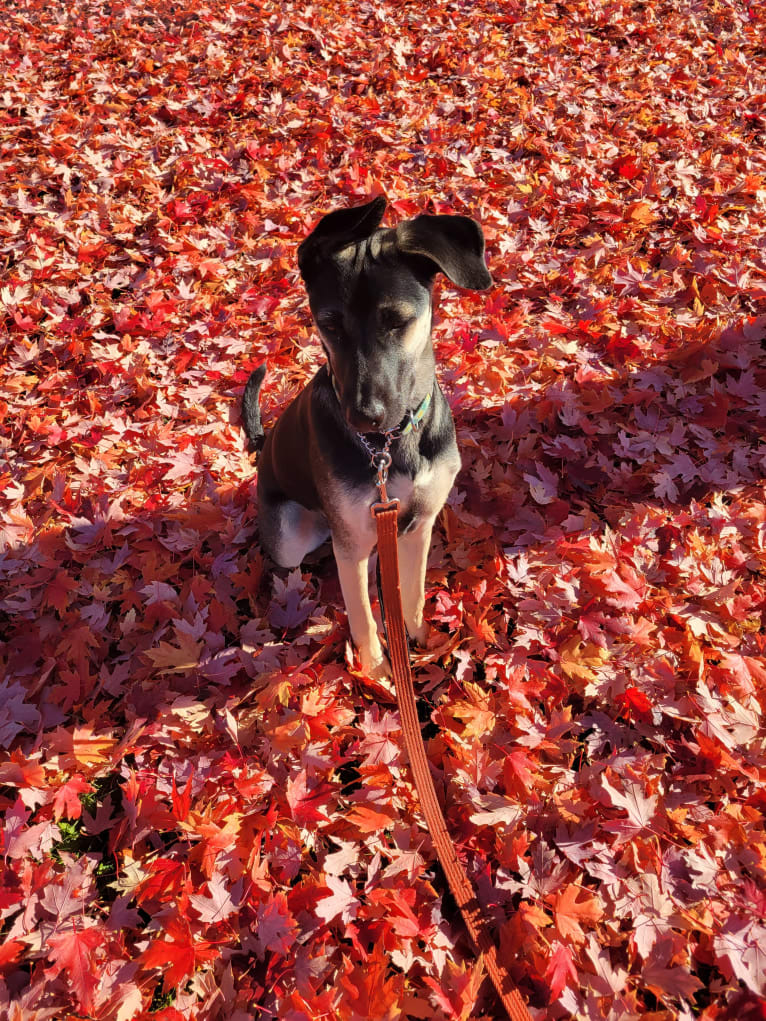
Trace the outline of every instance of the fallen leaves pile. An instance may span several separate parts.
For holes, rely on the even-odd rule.
[[[427,586],[433,646],[416,660],[425,739],[453,835],[507,961],[536,1018],[764,1018],[766,1010],[766,757],[764,753],[766,560],[766,156],[766,15],[756,0],[393,3],[25,0],[0,4],[0,510],[0,848],[0,1014],[11,1019],[342,1021],[497,1017],[497,1006],[442,883],[403,762],[397,709],[349,668],[345,616],[332,557],[320,553],[296,572],[272,571],[257,549],[254,463],[246,455],[237,406],[247,374],[266,357],[265,420],[270,423],[321,363],[295,261],[297,245],[323,211],[387,194],[389,224],[423,211],[471,214],[483,223],[494,287],[480,296],[439,284],[435,342],[442,384],[454,409],[464,467],[435,532]]]

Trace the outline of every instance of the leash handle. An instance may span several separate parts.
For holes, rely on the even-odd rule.
[[[383,486],[380,502],[372,506],[377,528],[379,579],[382,596],[381,603],[390,659],[406,749],[427,826],[451,891],[457,902],[474,944],[482,956],[490,977],[511,1021],[533,1021],[525,1003],[504,965],[499,961],[496,947],[482,917],[481,909],[471,884],[459,860],[438,801],[420,729],[401,600],[398,553],[398,501],[383,502],[385,490]]]

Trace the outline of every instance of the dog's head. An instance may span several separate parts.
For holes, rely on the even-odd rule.
[[[382,196],[363,206],[327,213],[299,247],[298,264],[309,295],[310,304],[336,384],[336,390],[345,418],[359,432],[384,432],[397,426],[408,412],[414,410],[433,384],[434,360],[430,338],[432,307],[431,287],[435,274],[440,271],[461,288],[485,290],[492,282],[484,261],[484,238],[479,224],[464,216],[422,215],[391,228],[379,228],[387,202]]]

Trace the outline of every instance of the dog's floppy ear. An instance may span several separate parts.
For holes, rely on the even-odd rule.
[[[386,206],[386,198],[381,194],[367,204],[347,209],[337,210],[323,216],[312,232],[300,245],[298,251],[298,263],[301,274],[304,276],[318,256],[325,256],[349,243],[368,237],[376,230],[381,223]]]
[[[411,220],[400,223],[396,229],[396,238],[399,249],[402,253],[427,257],[453,282],[461,287],[476,290],[484,290],[491,286],[492,280],[484,260],[484,237],[480,225],[468,217],[456,215],[432,215],[422,214]]]

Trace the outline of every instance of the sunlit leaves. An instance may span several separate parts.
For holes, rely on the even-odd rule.
[[[764,713],[766,314],[763,16],[757,4],[574,3],[368,4],[293,3],[164,4],[143,0],[122,5],[11,3],[0,28],[0,445],[0,841],[3,857],[0,1011],[121,1020],[209,1016],[307,1019],[497,1017],[497,1008],[442,890],[402,752],[398,714],[387,693],[346,670],[346,623],[332,558],[322,552],[295,572],[273,572],[258,550],[254,474],[238,424],[237,402],[251,368],[268,360],[263,413],[268,425],[312,374],[321,357],[296,269],[295,248],[322,211],[386,192],[389,224],[424,211],[470,214],[483,222],[494,288],[479,296],[437,282],[436,347],[440,381],[454,412],[464,467],[433,536],[426,609],[434,631],[415,661],[427,746],[451,831],[521,990],[546,1017],[740,1017],[763,1009]]]

